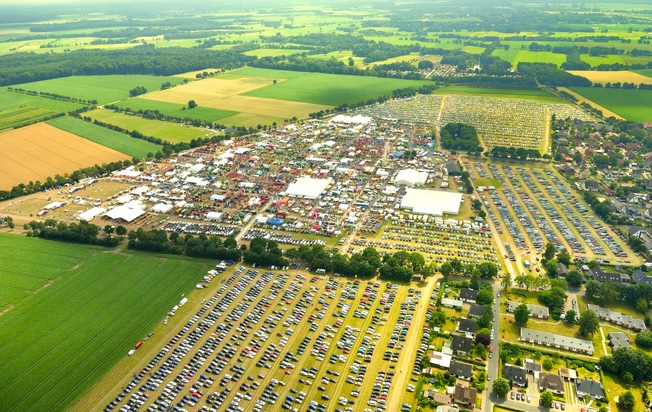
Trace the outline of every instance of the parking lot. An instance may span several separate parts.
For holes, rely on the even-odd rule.
[[[530,168],[474,162],[466,166],[473,171],[473,176],[485,179],[494,179],[500,182],[502,187],[481,192],[482,200],[488,211],[488,216],[496,227],[506,250],[506,258],[516,263],[519,273],[525,272],[524,259],[534,263],[538,260],[536,255],[544,249],[546,243],[550,242],[559,249],[566,248],[571,255],[587,262],[594,259],[622,263],[630,263],[638,259],[615,233],[596,217],[592,213],[559,173],[551,168]]]
[[[214,278],[208,286],[215,291],[212,296],[196,306],[197,310],[168,342],[164,342],[153,358],[141,357],[139,372],[123,380],[119,392],[112,395],[105,409],[136,410],[141,409],[164,410],[173,405],[190,410],[253,410],[257,411],[286,410],[397,410],[388,404],[394,399],[401,401],[414,360],[414,347],[420,336],[432,283],[421,289],[388,284],[384,282],[349,280],[342,278],[315,277],[297,272],[270,272],[241,267],[231,268]]]

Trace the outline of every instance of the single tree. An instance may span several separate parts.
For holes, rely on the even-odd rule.
[[[576,319],[576,312],[573,310],[569,310],[566,314],[565,318],[568,323],[575,323]]]
[[[189,101],[188,102],[188,108],[191,109],[196,108],[197,106],[197,102],[196,104],[195,100],[191,100]]]
[[[506,273],[502,275],[501,285],[502,285],[504,291],[506,291],[511,287],[512,283],[512,278],[510,274],[508,273]]]
[[[119,236],[124,236],[127,234],[127,230],[125,227],[120,225],[116,227],[116,234]]]
[[[552,405],[553,401],[553,396],[551,392],[547,390],[545,390],[545,391],[541,393],[540,398],[541,402],[544,407],[549,407]]]
[[[515,321],[523,325],[524,324],[529,320],[529,317],[530,313],[528,308],[526,304],[519,304],[521,305],[517,306],[514,312]]]
[[[569,286],[576,288],[581,286],[583,282],[584,278],[580,271],[575,270],[571,270],[566,276],[566,280]]]
[[[630,391],[627,391],[619,395],[618,406],[623,409],[628,410],[633,410],[635,405],[635,399],[633,395]]]
[[[587,336],[592,335],[598,330],[599,324],[599,319],[597,315],[594,311],[588,310],[583,312],[579,321],[580,328],[580,332],[583,336]]]
[[[556,250],[554,245],[551,243],[547,243],[543,254],[543,259],[548,260],[552,259],[555,255]]]
[[[499,377],[494,381],[493,386],[493,390],[496,394],[496,395],[500,397],[504,397],[510,390],[511,388],[509,382],[505,378]]]

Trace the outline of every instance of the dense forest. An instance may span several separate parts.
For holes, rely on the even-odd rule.
[[[461,123],[448,123],[441,131],[441,143],[443,148],[451,150],[458,150],[477,153],[482,152],[482,148],[480,144],[476,129],[473,126]]]

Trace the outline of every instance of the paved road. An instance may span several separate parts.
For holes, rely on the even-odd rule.
[[[492,392],[493,380],[498,377],[499,367],[499,339],[498,339],[500,331],[500,297],[497,297],[500,291],[500,284],[494,281],[493,285],[495,300],[494,298],[493,311],[493,323],[494,333],[491,337],[491,343],[493,350],[492,357],[488,359],[488,365],[487,374],[492,378],[486,385],[484,405],[485,405],[484,411],[489,412],[493,411],[493,400],[495,400],[495,396]]]

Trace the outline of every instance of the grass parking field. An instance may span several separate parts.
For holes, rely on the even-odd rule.
[[[151,119],[120,113],[105,109],[97,109],[85,113],[85,115],[103,122],[119,126],[127,130],[137,130],[146,135],[152,136],[173,143],[186,142],[199,137],[204,137],[206,132],[200,128],[182,126],[181,124]]]
[[[139,86],[143,86],[149,91],[159,90],[163,83],[170,82],[173,86],[182,83],[184,79],[177,77],[163,77],[143,75],[107,75],[105,76],[75,76],[35,82],[16,85],[15,87],[32,91],[54,93],[65,96],[86,100],[97,100],[99,104],[103,104],[127,98],[129,97],[129,90]]]
[[[36,261],[46,261],[50,249],[68,256],[61,264],[57,280],[0,317],[0,367],[4,371],[0,376],[0,409],[7,411],[46,410],[53,411],[65,410],[123,356],[138,341],[145,337],[152,327],[205,273],[209,265],[199,261],[185,261],[175,257],[116,253],[83,246],[64,245],[33,239],[24,239],[24,250],[15,258],[27,259],[26,268],[40,269]],[[50,268],[43,274],[51,277],[55,275]],[[3,272],[2,279],[10,277]]]
[[[140,139],[135,139],[128,135],[99,126],[92,123],[68,116],[58,118],[48,121],[49,124],[57,128],[79,136],[130,156],[141,159],[146,157],[148,153],[155,153],[161,150],[162,146]]]
[[[410,369],[413,365],[414,338],[419,338],[432,283],[412,291],[406,286],[387,287],[385,282],[319,278],[297,272],[269,272],[242,268],[235,272],[228,270],[215,278],[206,290],[195,291],[188,297],[193,307],[185,308],[185,320],[170,319],[171,330],[164,330],[157,350],[150,350],[145,357],[138,354],[122,362],[137,373],[134,383],[128,383],[135,377],[110,373],[111,379],[103,382],[72,410],[103,407],[116,398],[125,386],[128,390],[120,404],[167,405],[182,403],[187,406],[211,404],[218,409],[233,402],[248,410],[263,399],[276,411],[285,403],[300,407],[314,401],[334,410],[336,402],[362,412],[370,399],[378,399],[373,384],[381,379],[389,410],[397,410],[390,399],[402,399]],[[397,328],[406,330],[405,342],[396,340],[403,348],[389,345]],[[180,376],[188,376],[190,385],[178,386],[174,380]],[[183,353],[191,360],[179,362],[171,353]],[[197,402],[191,399],[193,392],[200,396]],[[147,399],[141,395],[144,389],[148,394]],[[91,395],[105,393],[99,399]],[[137,374],[143,368],[146,373]]]
[[[575,92],[629,120],[639,122],[652,121],[652,115],[649,102],[652,101],[652,90],[625,89],[603,88],[570,88]]]

